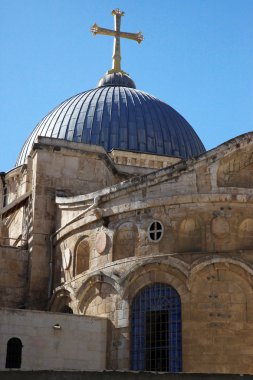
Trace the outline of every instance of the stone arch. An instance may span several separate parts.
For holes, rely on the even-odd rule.
[[[198,252],[202,250],[202,237],[201,224],[197,217],[187,217],[180,222],[178,233],[179,237],[178,242],[178,251],[181,252]]]
[[[63,311],[67,309],[65,308],[69,308],[73,309],[71,306],[72,301],[72,297],[73,297],[70,292],[66,289],[61,289],[57,291],[56,291],[53,296],[50,302],[49,306],[49,310],[55,312],[65,312]]]
[[[78,308],[80,313],[86,315],[99,315],[104,314],[109,312],[109,306],[98,309],[96,306],[100,305],[104,302],[108,304],[110,301],[110,295],[114,295],[118,294],[118,291],[113,280],[109,277],[101,273],[98,273],[88,278],[82,285],[78,291],[76,295],[78,302]]]
[[[78,275],[88,270],[89,269],[90,259],[90,247],[88,239],[88,237],[86,236],[81,237],[76,244],[74,252],[74,276]]]
[[[123,303],[124,301],[124,311],[126,322],[124,333],[125,338],[128,344],[124,346],[120,346],[118,350],[121,357],[128,359],[129,366],[130,368],[130,351],[131,351],[129,342],[131,341],[131,309],[134,298],[144,287],[157,283],[165,284],[175,289],[175,290],[180,296],[182,308],[182,317],[187,313],[189,298],[189,293],[186,285],[187,281],[188,265],[177,259],[167,257],[163,260],[157,258],[145,260],[141,262],[132,266],[132,267],[121,280],[120,284],[121,286],[121,292],[120,296]]]
[[[232,272],[240,276],[244,279],[241,283],[246,293],[253,293],[253,269],[247,265],[244,261],[238,259],[221,257],[219,256],[211,256],[213,257],[205,258],[193,262],[190,269],[189,278],[189,288],[191,288],[191,285],[195,277],[197,277],[200,272],[208,272],[211,270],[217,270],[221,269]]]
[[[82,302],[79,306],[79,310],[80,310],[82,314],[87,315],[94,316],[105,317],[115,322],[115,318],[114,314],[116,310],[115,306],[116,302],[117,293],[114,287],[109,284],[105,282],[101,282],[100,284],[97,284],[90,288]]]
[[[223,289],[227,288],[231,294],[232,285],[228,286],[229,282],[236,284],[237,288],[242,292],[244,296],[240,297],[243,298],[245,303],[248,302],[253,303],[253,270],[247,264],[242,261],[236,259],[230,258],[215,257],[207,260],[204,259],[200,261],[193,263],[190,272],[188,285],[192,293],[192,291],[195,281],[202,276],[206,279],[213,289],[212,282],[217,282],[216,287],[217,289],[219,286],[219,284],[225,283],[222,287]],[[203,284],[203,291],[205,291],[207,295],[209,287]],[[228,299],[230,299],[230,304],[233,300],[232,296]],[[217,303],[219,298],[217,297]]]
[[[107,331],[107,357],[108,369],[117,368],[121,368],[118,360],[119,354],[118,356],[119,347],[126,347],[127,344],[126,339],[121,328],[123,327],[124,319],[124,315],[127,309],[121,299],[118,292],[118,287],[114,280],[102,273],[99,273],[92,276],[88,279],[85,282],[77,292],[78,306],[78,313],[88,316],[93,316],[107,318],[108,322]]]
[[[121,224],[120,224],[117,229],[114,236],[113,243],[113,261],[114,261],[130,257],[135,256],[136,243],[138,232],[138,230],[136,224],[132,222],[125,222]]]
[[[246,321],[246,302],[249,292],[252,292],[250,285],[245,277],[245,270],[234,264],[226,262],[217,262],[195,267],[191,274],[190,279],[191,301],[191,306],[201,313],[201,306],[196,306],[196,304],[202,304],[203,308],[207,307],[203,305],[209,304],[209,308],[203,310],[203,319],[210,320],[230,322],[231,317],[234,321]],[[241,311],[238,315],[233,315],[233,304],[236,304]]]
[[[239,240],[238,245],[239,243],[239,249],[252,249],[253,245],[253,219],[251,218],[245,218],[240,224],[238,230],[238,236]]]
[[[215,257],[215,258],[204,261],[194,263],[191,270],[189,283],[190,287],[190,306],[189,310],[191,331],[189,335],[186,331],[187,341],[184,347],[185,356],[189,355],[188,366],[185,371],[194,366],[198,365],[199,370],[212,371],[214,363],[210,358],[215,354],[215,357],[226,358],[226,372],[231,373],[235,372],[234,362],[234,358],[237,357],[237,370],[243,373],[248,373],[249,368],[243,358],[243,352],[250,350],[252,346],[252,342],[244,340],[248,333],[248,326],[252,323],[253,319],[251,305],[253,301],[252,280],[252,269],[248,268],[244,263],[237,260]],[[215,372],[220,372],[224,371],[224,363],[221,361],[215,361]],[[198,347],[201,349],[201,356],[192,354],[192,347]]]
[[[186,265],[179,260],[175,259],[171,259],[169,264],[166,262],[158,262],[154,260],[154,261],[147,263],[142,263],[135,266],[127,273],[123,280],[121,284],[122,288],[122,299],[128,299],[130,303],[133,298],[143,286],[151,285],[149,284],[157,282],[165,283],[173,287],[179,294],[182,300],[182,301],[186,301],[188,297],[187,280],[187,274]]]

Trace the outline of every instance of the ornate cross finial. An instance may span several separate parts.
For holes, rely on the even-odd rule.
[[[136,33],[120,32],[121,17],[125,13],[119,10],[120,9],[116,9],[111,12],[114,17],[114,30],[102,28],[95,24],[91,27],[91,31],[94,35],[99,34],[113,36],[114,38],[114,44],[112,60],[113,59],[112,65],[112,69],[107,72],[109,73],[120,72],[124,74],[123,70],[121,70],[121,65],[120,42],[120,38],[125,38],[137,41],[138,43],[142,42],[144,38],[141,32]]]

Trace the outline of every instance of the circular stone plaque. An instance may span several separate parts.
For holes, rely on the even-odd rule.
[[[104,253],[105,249],[106,249],[107,241],[107,236],[105,232],[102,231],[97,235],[96,240],[95,247],[97,252],[100,254]]]
[[[213,235],[218,238],[224,238],[229,232],[230,231],[229,224],[225,218],[226,217],[220,216],[218,216],[213,219],[211,223],[211,230]]]
[[[62,261],[63,269],[66,270],[70,267],[71,261],[71,252],[69,248],[66,248],[63,253]]]

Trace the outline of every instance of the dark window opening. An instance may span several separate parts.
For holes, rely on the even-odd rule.
[[[146,332],[145,355],[146,371],[169,371],[169,348],[168,311],[152,311],[150,312],[146,312],[146,324],[145,328]]]
[[[163,228],[162,224],[158,221],[153,221],[155,222],[152,222],[148,229],[149,236],[150,240],[159,242],[158,241],[162,238],[163,232]]]
[[[5,185],[4,189],[3,200],[3,206],[4,208],[7,204],[7,194],[8,196],[7,192],[7,188]]]
[[[21,368],[22,350],[22,343],[20,339],[18,338],[12,338],[8,341],[7,346],[6,365],[5,367],[8,368]]]
[[[62,309],[61,310],[62,314],[63,313],[73,314],[73,312],[72,308],[67,305],[64,305]]]

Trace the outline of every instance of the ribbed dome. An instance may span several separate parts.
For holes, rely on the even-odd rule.
[[[177,112],[167,104],[144,92],[122,85],[105,84],[101,87],[78,94],[65,101],[48,114],[36,127],[25,143],[18,158],[16,165],[20,165],[24,163],[37,137],[42,136],[62,139],[70,141],[103,146],[106,151],[117,149],[133,151],[186,158],[199,155],[205,151],[203,144],[189,123]]]

